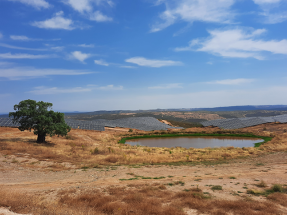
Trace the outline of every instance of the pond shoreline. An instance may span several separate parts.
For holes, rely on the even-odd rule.
[[[263,141],[259,142],[254,144],[254,147],[258,147],[265,143],[266,143],[272,140],[273,137],[259,136],[252,134],[247,134],[249,133],[243,134],[216,134],[197,133],[193,133],[191,134],[172,134],[150,135],[134,136],[128,137],[124,137],[117,143],[124,144],[125,144],[127,140],[137,139],[148,138],[160,138],[167,137],[165,138],[174,137],[243,137],[254,138],[263,139]]]

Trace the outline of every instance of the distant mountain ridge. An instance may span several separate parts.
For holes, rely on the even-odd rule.
[[[282,111],[287,110],[287,105],[266,105],[254,106],[249,105],[245,106],[235,106],[223,107],[205,108],[193,108],[192,111],[242,111],[259,110],[275,110]]]
[[[139,110],[119,110],[107,111],[103,110],[91,112],[73,113],[65,113],[66,115],[83,114],[93,115],[110,114],[130,113],[132,112],[135,113],[154,112],[174,111],[212,111],[210,112],[217,111],[242,111],[261,110],[268,110],[283,111],[287,110],[287,105],[263,105],[255,106],[251,105],[247,105],[245,106],[230,106],[224,107],[204,108],[192,108],[164,109],[159,109]]]
[[[181,108],[175,109],[177,108],[171,109],[159,109],[139,110],[117,110],[109,111],[103,110],[91,112],[80,112],[76,111],[72,112],[65,112],[65,116],[82,114],[93,115],[110,114],[131,113],[137,113],[154,112],[175,111],[209,111],[213,112],[218,111],[243,111],[262,110],[266,110],[283,111],[287,111],[287,105],[261,105],[257,106],[251,105],[246,105],[244,106],[230,106],[224,107],[204,108]],[[5,118],[9,117],[8,114],[2,114],[1,116],[0,114],[0,118]]]

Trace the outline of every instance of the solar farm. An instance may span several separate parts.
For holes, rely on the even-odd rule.
[[[71,128],[75,129],[92,130],[101,131],[105,131],[105,127],[109,127],[113,128],[118,127],[125,128],[129,128],[141,130],[146,131],[158,130],[177,129],[181,129],[181,127],[173,127],[164,123],[162,123],[155,118],[153,117],[131,117],[127,118],[113,120],[99,119],[98,119],[90,121],[78,120],[69,119],[65,119],[66,124],[70,126]],[[21,126],[18,122],[14,124],[10,118],[0,118],[0,126],[7,127],[16,127]]]
[[[283,115],[281,115],[270,117],[254,117],[238,118],[224,119],[220,119],[208,121],[201,122],[201,124],[205,127],[211,126],[218,127],[224,129],[236,129],[254,126],[263,124],[268,123],[273,123],[271,122],[278,123],[287,123],[287,114]]]
[[[173,127],[159,121],[153,117],[129,117],[127,118],[117,119],[113,120],[101,119],[97,119],[89,121],[85,120],[65,119],[66,124],[75,129],[92,130],[101,131],[105,131],[105,127],[115,128],[115,127],[136,129],[146,131],[158,130],[177,129],[182,129],[182,127]],[[287,114],[283,115],[268,117],[254,117],[236,118],[220,119],[200,122],[205,127],[211,126],[218,127],[224,129],[236,129],[243,128],[269,123],[275,122],[280,123],[287,123]],[[0,126],[5,127],[18,127],[21,125],[18,123],[13,123],[12,118],[0,118]]]

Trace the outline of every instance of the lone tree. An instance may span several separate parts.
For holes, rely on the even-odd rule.
[[[23,131],[28,129],[30,133],[33,128],[35,136],[38,134],[37,143],[45,143],[45,137],[48,135],[52,136],[57,135],[65,136],[71,129],[65,122],[63,113],[51,111],[51,107],[54,105],[51,103],[41,101],[37,102],[29,99],[21,101],[18,105],[14,105],[14,110],[17,112],[10,112],[9,117],[14,116],[13,123],[20,122],[19,130]]]

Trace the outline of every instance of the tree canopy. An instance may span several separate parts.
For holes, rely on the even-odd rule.
[[[13,116],[13,122],[20,122],[19,130],[23,131],[26,130],[33,131],[35,135],[38,135],[37,142],[41,143],[45,142],[45,137],[48,135],[52,136],[56,135],[65,136],[69,132],[71,128],[66,124],[64,118],[64,114],[59,112],[54,112],[52,109],[53,104],[51,103],[41,101],[37,102],[34,100],[27,99],[22,101],[18,104],[14,105],[14,110],[17,112],[10,112],[9,117]]]

